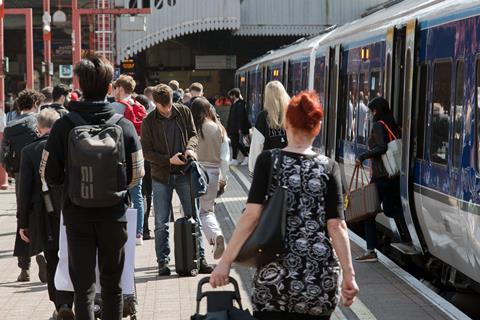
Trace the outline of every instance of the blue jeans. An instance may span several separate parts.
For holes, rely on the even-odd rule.
[[[144,204],[142,192],[142,181],[140,181],[139,184],[130,189],[129,190],[129,191],[133,205],[133,206],[137,211],[137,226],[136,230],[137,230],[136,234],[139,235],[137,234],[143,235],[144,213]]]
[[[168,184],[162,183],[154,180],[152,181],[153,197],[155,220],[155,246],[158,264],[170,262],[169,230],[170,214],[172,206],[173,189],[178,195],[185,215],[194,217],[198,224],[197,232],[199,240],[199,254],[200,258],[205,258],[205,252],[203,240],[200,231],[200,225],[198,201],[195,201],[195,213],[192,215],[192,208],[189,176],[179,175],[171,175],[170,180]]]

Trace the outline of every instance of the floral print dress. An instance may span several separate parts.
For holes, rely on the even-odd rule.
[[[332,313],[339,301],[338,286],[340,274],[340,268],[329,238],[326,220],[331,219],[343,219],[343,200],[341,180],[338,165],[335,161],[323,156],[312,156],[282,151],[282,156],[278,158],[274,166],[272,184],[267,186],[272,164],[272,151],[266,151],[260,155],[257,161],[248,201],[250,203],[264,203],[266,193],[272,194],[274,188],[278,183],[275,178],[280,179],[280,183],[288,188],[288,206],[285,242],[286,250],[284,256],[258,269],[254,277],[252,299],[255,312],[285,312],[316,316],[325,316]]]

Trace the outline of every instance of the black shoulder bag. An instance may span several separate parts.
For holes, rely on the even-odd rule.
[[[283,152],[279,149],[275,149],[272,153],[272,159],[269,180],[269,191],[272,181],[272,176],[275,174],[277,184],[272,195],[266,197],[259,223],[253,232],[242,247],[235,261],[240,264],[257,268],[267,264],[279,258],[285,251],[285,246],[284,241],[286,225],[287,205],[287,187],[281,185],[281,168],[283,161]]]

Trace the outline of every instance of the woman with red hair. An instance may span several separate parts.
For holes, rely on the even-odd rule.
[[[341,181],[338,163],[313,151],[312,144],[320,129],[323,111],[316,94],[312,92],[302,92],[290,100],[286,114],[285,128],[289,145],[280,151],[265,151],[258,157],[245,211],[238,223],[223,257],[212,274],[210,282],[213,287],[227,284],[231,266],[242,246],[255,229],[261,217],[265,199],[274,192],[275,187],[279,185],[287,187],[287,222],[284,239],[285,253],[273,261],[257,269],[253,282],[252,300],[255,318],[260,320],[273,319],[318,320],[329,319],[339,301],[339,293],[340,269],[344,270],[341,291],[343,305],[350,307],[359,291],[355,280],[346,225],[343,218],[343,198]],[[270,171],[276,172],[271,178]]]

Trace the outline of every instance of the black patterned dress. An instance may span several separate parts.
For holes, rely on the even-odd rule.
[[[282,163],[276,163],[274,166],[282,185],[288,187],[288,202],[287,225],[285,242],[286,252],[283,257],[258,269],[253,280],[252,301],[255,312],[283,312],[314,316],[329,316],[335,308],[339,298],[338,287],[340,268],[329,238],[326,221],[330,219],[343,219],[343,200],[341,180],[338,163],[324,156],[312,156],[282,151]],[[267,192],[271,193],[277,184],[275,177],[268,187],[269,174],[272,163],[272,151],[266,151],[258,157],[248,201],[250,203],[263,203]]]

